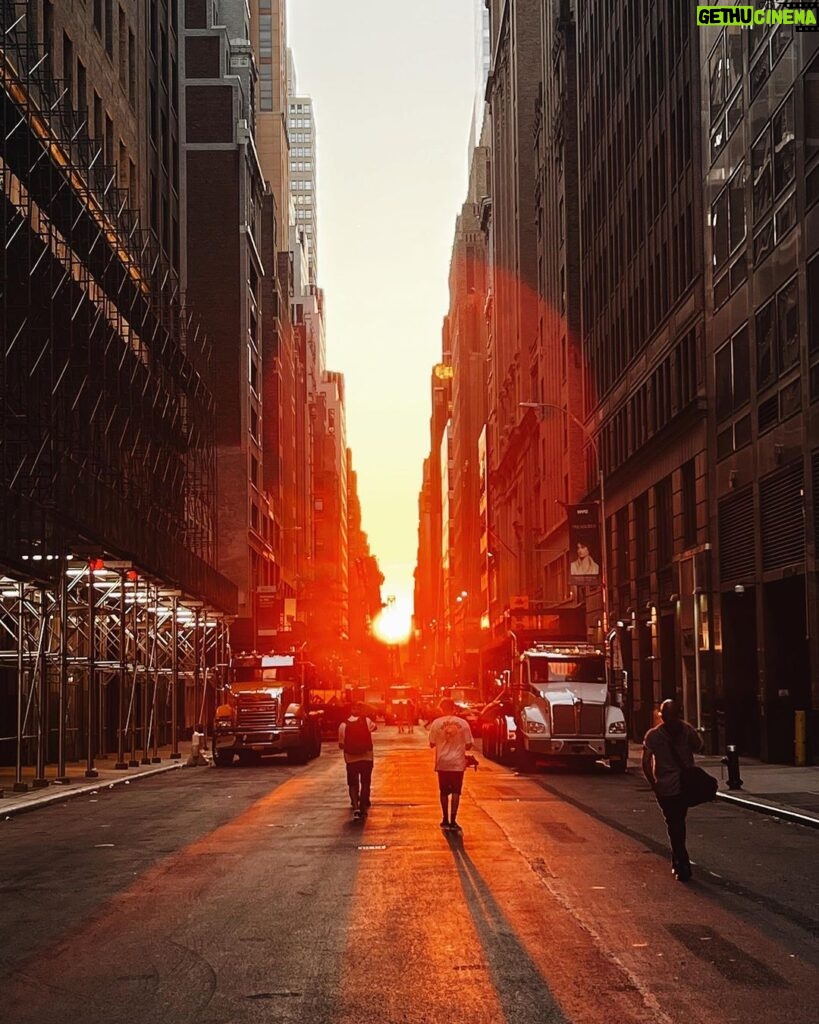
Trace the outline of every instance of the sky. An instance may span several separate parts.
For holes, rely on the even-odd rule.
[[[364,528],[386,579],[381,596],[395,595],[395,609],[406,615],[411,609],[423,460],[429,450],[430,372],[441,357],[441,327],[448,305],[448,269],[456,216],[466,196],[469,134],[474,85],[473,0],[288,0],[288,43],[294,54],[299,94],[313,97],[317,130],[318,280],[327,301],[327,367],[345,374],[348,440],[358,478]]]

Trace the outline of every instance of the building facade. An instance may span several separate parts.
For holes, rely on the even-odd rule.
[[[819,150],[816,119],[819,108],[819,50],[815,34],[783,25],[701,30],[700,70],[705,252],[706,362],[709,387],[710,536],[715,554],[712,625],[720,641],[716,646],[716,697],[724,711],[727,737],[750,754],[777,762],[819,756],[817,667],[819,647],[816,634],[819,449],[816,403],[819,398]]]
[[[192,302],[202,311],[214,346],[211,386],[218,387],[220,398],[216,418],[221,570],[235,582],[239,593],[238,621],[233,626],[234,641],[251,650],[255,645],[256,593],[275,582],[274,526],[264,485],[264,451],[262,425],[265,413],[262,382],[266,369],[262,356],[262,220],[265,214],[264,182],[254,143],[256,75],[243,0],[220,0],[219,4],[187,5],[183,30],[184,56],[183,70],[185,185],[187,232],[187,292]]]

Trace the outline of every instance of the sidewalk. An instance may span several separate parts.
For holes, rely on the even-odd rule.
[[[696,763],[720,780],[717,800],[735,803],[755,811],[780,817],[789,821],[819,829],[819,766],[798,767],[766,763],[748,758],[740,758],[739,773],[742,783],[741,788],[733,790],[728,789],[728,773],[719,755],[698,755]],[[638,771],[642,752],[642,745],[631,742],[629,755],[631,771]]]
[[[159,747],[159,761],[118,770],[114,767],[116,755],[97,759],[94,765],[99,777],[85,778],[86,761],[67,764],[66,775],[70,781],[63,783],[56,782],[56,765],[46,765],[47,786],[35,789],[32,785],[35,775],[34,767],[24,767],[22,780],[29,786],[25,792],[14,792],[13,788],[16,776],[14,766],[0,766],[0,822],[14,815],[57,802],[63,802],[75,796],[104,788],[126,784],[136,779],[180,768],[188,758],[190,741],[182,741],[179,745],[180,759],[171,760],[172,746]]]

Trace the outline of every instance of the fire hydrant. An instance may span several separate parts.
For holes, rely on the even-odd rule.
[[[729,744],[726,748],[726,755],[721,759],[721,763],[727,766],[728,770],[728,774],[727,785],[730,790],[742,789],[743,782],[739,773],[739,759],[737,749],[735,745]]]

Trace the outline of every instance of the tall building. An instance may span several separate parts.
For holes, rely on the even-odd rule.
[[[481,642],[481,620],[486,610],[481,585],[489,549],[481,520],[479,504],[480,482],[479,439],[486,420],[486,331],[485,308],[488,291],[487,280],[486,240],[481,225],[481,200],[487,195],[489,151],[485,146],[473,149],[467,197],[456,220],[449,276],[450,303],[443,330],[443,349],[451,366],[451,401],[448,431],[449,454],[446,469],[450,492],[448,550],[442,552],[443,564],[449,567],[444,599],[450,627],[452,665],[458,679],[475,681],[478,669],[478,654]]]
[[[759,26],[747,31],[733,27],[700,29],[700,112],[704,207],[698,211],[705,237],[705,365],[708,382],[709,471],[712,490],[708,532],[716,562],[711,565],[714,592],[699,598],[699,623],[691,616],[687,627],[699,634],[699,647],[715,654],[715,700],[725,716],[725,737],[743,752],[772,761],[792,761],[797,751],[797,724],[806,717],[808,750],[815,762],[819,751],[819,643],[814,626],[818,601],[816,555],[819,542],[819,434],[815,414],[819,383],[819,38],[787,26]]]
[[[56,760],[58,778],[64,777],[66,758],[87,757],[87,775],[95,776],[94,757],[116,751],[118,770],[156,756],[156,743],[176,738],[211,704],[213,692],[201,683],[205,657],[224,656],[224,616],[236,614],[236,586],[217,571],[215,400],[210,384],[210,342],[183,298],[179,73],[177,6],[129,1],[83,4],[3,0],[0,43],[2,123],[14,127],[0,138],[0,608],[5,627],[0,644],[0,734],[15,739],[3,741],[0,759],[36,764],[35,786],[46,785],[45,765]],[[148,677],[154,679],[157,714],[149,717]],[[26,712],[19,721],[7,713],[17,702]]]
[[[693,589],[685,581],[696,572],[703,588],[709,558],[707,502],[701,167],[699,138],[694,128],[699,108],[699,41],[692,10],[684,5],[655,5],[639,13],[626,1],[607,5],[604,25],[595,4],[578,4],[576,13],[579,182],[581,323],[585,403],[578,414],[595,440],[605,481],[606,586],[610,626],[622,621],[618,634],[632,686],[630,713],[635,736],[649,727],[660,699],[681,694],[689,720],[714,724],[713,707],[695,708],[696,677],[709,671],[709,663],[683,625],[694,616]],[[598,621],[604,612],[591,594],[588,608]]]
[[[256,73],[250,45],[245,0],[218,0],[217,4],[187,5],[183,30],[185,57],[183,79],[185,119],[184,129],[187,235],[187,293],[204,317],[215,348],[211,384],[220,392],[216,416],[220,567],[236,583],[239,593],[239,619],[232,628],[233,643],[250,649],[256,647],[256,594],[278,582],[273,543],[275,526],[264,484],[264,452],[262,424],[266,414],[262,381],[267,370],[262,353],[262,229],[264,184],[254,142]]]
[[[309,96],[299,95],[296,86],[296,77],[292,53],[288,51],[289,72],[288,125],[291,145],[290,154],[290,185],[295,211],[296,225],[306,234],[309,245],[311,278],[315,281],[317,274],[317,198],[316,175],[316,133],[312,100]]]
[[[506,628],[505,612],[512,596],[533,593],[540,574],[535,542],[541,531],[539,490],[541,478],[536,421],[521,408],[520,402],[531,400],[537,389],[539,367],[538,344],[538,256],[536,226],[534,134],[542,69],[540,26],[540,3],[536,0],[491,1],[490,11],[493,60],[487,86],[491,148],[491,202],[483,211],[490,249],[490,286],[487,383],[489,409],[487,421],[487,472],[493,483],[487,512],[495,555],[490,568],[488,614],[492,628],[504,635]]]
[[[349,565],[347,451],[344,378],[342,374],[324,370],[317,397],[314,468],[315,546],[313,622],[317,637],[322,637],[322,648],[332,649],[349,638]]]
[[[473,108],[469,144],[470,155],[480,138],[485,118],[486,106],[486,90],[491,64],[491,41],[489,8],[485,0],[472,0],[474,9],[473,35],[474,85]]]

